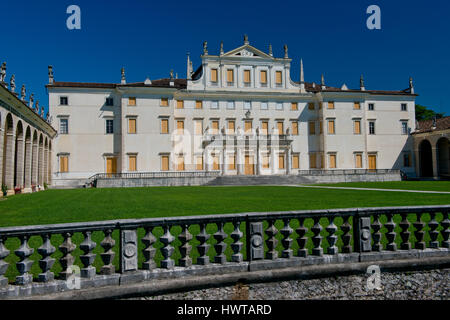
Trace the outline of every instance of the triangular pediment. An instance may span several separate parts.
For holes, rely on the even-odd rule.
[[[270,59],[274,59],[273,57],[254,47],[250,45],[246,44],[242,46],[230,51],[223,54],[222,57],[242,57],[257,58]]]

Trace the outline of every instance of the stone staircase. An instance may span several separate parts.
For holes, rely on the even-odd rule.
[[[204,185],[234,185],[238,186],[253,185],[293,185],[313,183],[316,181],[307,177],[302,176],[298,175],[276,175],[266,176],[246,175],[241,176],[220,176]]]

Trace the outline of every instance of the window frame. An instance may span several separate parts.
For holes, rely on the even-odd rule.
[[[59,96],[59,105],[62,106],[67,106],[69,105],[68,96]],[[62,103],[62,99],[65,99],[66,103]]]
[[[114,119],[105,119],[105,134],[114,134]],[[109,132],[108,127],[109,129],[108,122],[111,122],[112,124],[110,130],[111,128],[111,132]]]
[[[60,118],[59,121],[59,134],[63,134],[65,135],[69,134],[69,118],[65,117],[66,118]],[[62,124],[64,122],[66,123],[65,130],[62,130],[63,127]]]

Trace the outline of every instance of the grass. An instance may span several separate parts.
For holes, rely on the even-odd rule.
[[[49,190],[37,193],[12,196],[0,202],[0,226],[14,226],[117,219],[213,214],[261,211],[270,211],[362,207],[450,204],[450,196],[443,194],[416,194],[412,197],[410,193],[396,192],[364,191],[262,186],[252,187],[167,187],[106,189]],[[9,238],[4,245],[12,252],[5,260],[11,265],[6,274],[11,283],[18,274],[14,265],[19,259],[13,252],[21,245],[18,238]],[[32,236],[29,241],[29,246],[34,248],[34,253],[30,258],[34,262],[31,273],[36,277],[41,271],[37,262],[41,258],[36,249],[43,244],[40,237]],[[103,232],[93,232],[92,239],[98,244],[93,253],[97,254],[94,264],[99,271],[102,265],[100,254],[103,250],[100,244],[104,237]],[[195,238],[200,230],[198,225],[193,225],[188,228],[194,237],[190,242],[193,248],[191,255],[195,264],[199,255],[195,247],[200,243]],[[83,240],[82,233],[75,233],[72,239],[78,248],[73,252],[75,263],[81,267],[79,245]],[[211,246],[208,253],[211,258],[215,255],[214,245],[216,241],[211,235],[218,230],[216,225],[208,224],[207,231],[211,236],[208,242]],[[328,234],[325,229],[328,224],[327,219],[323,218],[319,221],[324,229],[321,233],[323,240],[322,246],[325,252],[328,245],[326,238]],[[294,240],[292,246],[295,254],[298,247],[296,240],[298,236],[295,231],[298,226],[298,221],[293,219],[289,225],[295,230],[291,236]],[[51,270],[57,274],[62,270],[58,260],[63,255],[58,251],[51,256],[57,260]],[[181,242],[176,238],[173,244],[175,251],[172,257],[176,262],[181,256],[179,249]],[[51,240],[53,246],[58,247],[62,242],[62,235],[52,235]],[[234,241],[229,237],[225,241],[228,245],[226,255],[230,259],[232,251],[229,245]],[[117,229],[112,234],[117,243],[113,250],[118,252],[119,236]],[[153,229],[153,233],[157,239],[164,233],[161,227]],[[173,226],[170,231],[175,237],[181,232],[180,226]],[[139,240],[139,265],[144,261],[142,253],[143,245]],[[228,235],[233,231],[233,225],[229,223],[223,228]],[[311,238],[313,234],[310,229],[306,236],[310,239],[307,246],[311,251],[312,245]],[[157,250],[155,259],[158,265],[162,259],[161,251]],[[278,252],[283,249],[281,243],[282,235],[278,233]],[[305,224],[309,229],[313,223],[312,219],[306,219]],[[138,239],[142,239],[144,231],[141,227],[138,231]],[[338,227],[343,223],[342,218],[336,218],[335,223]],[[277,221],[276,226],[279,231],[283,226],[283,221]],[[162,248],[163,244],[159,241],[153,246],[157,249]],[[407,217],[411,223],[417,218],[414,214]],[[429,221],[429,215],[423,215],[422,221]],[[118,267],[118,255],[117,253],[113,263]],[[398,224],[401,218],[398,214],[394,220]],[[443,219],[441,214],[436,217],[437,222]],[[343,245],[339,237],[338,248]],[[245,232],[245,222],[240,229]],[[398,235],[396,240],[399,245],[401,240]],[[338,230],[337,235],[342,235],[342,231]],[[246,256],[245,245],[242,252]],[[383,224],[387,218],[382,217]],[[396,232],[401,231],[397,225]],[[241,241],[245,243],[245,237]]]
[[[324,184],[317,184],[324,186],[348,187],[365,188],[388,189],[414,190],[429,191],[437,191],[450,192],[450,181],[394,181],[390,182],[354,182],[346,183]]]

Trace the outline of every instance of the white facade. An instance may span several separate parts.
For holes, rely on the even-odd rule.
[[[50,112],[53,116],[53,126],[60,130],[54,141],[53,181],[68,179],[85,179],[97,173],[109,172],[198,171],[220,170],[224,174],[297,174],[299,170],[314,169],[400,169],[414,176],[413,146],[409,132],[415,129],[415,96],[411,81],[408,89],[400,91],[378,91],[366,90],[362,81],[360,90],[337,88],[304,82],[302,68],[300,82],[294,82],[290,76],[290,62],[285,46],[285,58],[276,58],[251,46],[245,37],[243,46],[226,53],[209,55],[205,42],[201,65],[194,73],[188,56],[187,67],[187,79],[164,79],[127,84],[122,73],[121,84],[110,84],[55,82],[51,78],[48,86]],[[113,133],[107,133],[107,120],[113,120]],[[130,128],[134,118],[136,133],[130,133]],[[60,164],[60,157],[68,159],[65,166]],[[113,106],[107,106],[107,98],[112,98]],[[118,159],[116,165],[111,165],[111,158]],[[234,121],[234,134],[231,129],[230,121]],[[176,130],[183,125],[183,133]],[[68,131],[64,133],[66,122]],[[315,133],[310,132],[314,125]]]

